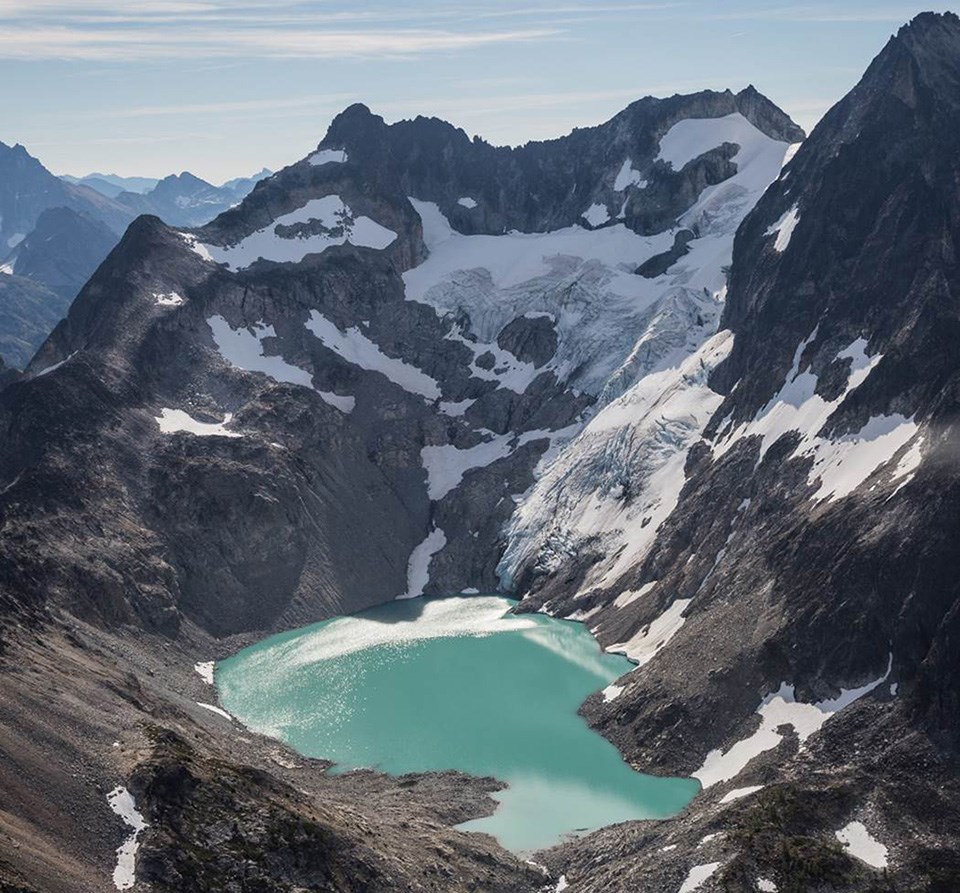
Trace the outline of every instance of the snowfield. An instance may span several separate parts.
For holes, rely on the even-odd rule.
[[[130,834],[117,850],[117,861],[113,874],[113,883],[117,890],[127,890],[136,884],[135,867],[136,854],[139,848],[139,835],[148,826],[142,815],[138,812],[133,795],[123,786],[118,786],[107,795],[107,801],[111,810],[121,818],[126,825],[132,829]]]
[[[299,263],[308,255],[320,253],[330,246],[349,243],[361,247],[380,249],[386,248],[396,240],[397,234],[366,216],[354,217],[353,213],[338,195],[331,195],[309,201],[302,207],[275,219],[270,225],[252,233],[233,245],[221,246],[194,241],[193,247],[207,259],[226,266],[234,272],[246,269],[259,260]],[[284,228],[292,228],[296,231],[291,234],[280,232]]]

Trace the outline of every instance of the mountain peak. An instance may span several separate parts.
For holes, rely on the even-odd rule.
[[[355,144],[361,142],[386,126],[383,118],[372,113],[368,106],[362,103],[354,103],[338,114],[332,121],[325,137],[322,143],[342,143],[351,142]]]
[[[865,81],[878,72],[890,73],[892,80],[890,87],[900,99],[912,107],[917,103],[916,88],[921,86],[940,96],[953,94],[960,103],[960,17],[953,13],[924,12],[917,16],[897,32],[867,71]]]

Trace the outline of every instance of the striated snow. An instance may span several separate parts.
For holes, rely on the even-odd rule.
[[[637,667],[642,667],[652,659],[670,640],[680,629],[684,623],[683,611],[688,607],[693,599],[677,599],[660,615],[627,642],[610,646],[607,651],[613,653],[621,653],[637,663]]]
[[[474,198],[468,197],[462,197],[458,199],[457,204],[463,207],[468,209],[472,209],[477,208],[478,204]]]
[[[791,725],[802,744],[835,714],[875,689],[888,678],[892,668],[892,653],[886,673],[881,677],[855,689],[841,689],[838,697],[817,703],[800,703],[794,699],[794,686],[784,682],[778,691],[765,697],[756,711],[761,717],[760,727],[751,735],[737,742],[726,752],[716,749],[708,754],[702,767],[692,774],[705,788],[736,777],[754,757],[778,746],[783,736],[778,730],[781,726]]]
[[[631,159],[627,158],[620,169],[614,183],[614,190],[618,192],[624,192],[629,186],[634,185],[641,189],[647,187],[647,182],[643,180],[640,172],[633,168]]]
[[[815,459],[809,477],[812,484],[818,477],[821,485],[812,498],[818,501],[825,499],[834,501],[850,494],[878,468],[887,462],[916,435],[919,426],[912,420],[898,414],[891,416],[873,416],[859,432],[840,436],[836,441],[817,438],[810,448]]]
[[[167,306],[171,307],[182,306],[185,302],[184,298],[176,293],[172,292],[163,294],[155,293],[154,296],[156,304],[160,306]]]
[[[850,494],[881,466],[889,461],[918,431],[917,423],[900,415],[872,417],[859,432],[839,436],[835,439],[820,436],[820,431],[847,396],[864,382],[882,358],[882,354],[866,355],[866,339],[859,338],[838,354],[838,359],[849,359],[851,363],[846,389],[835,399],[829,402],[816,393],[818,378],[809,368],[802,372],[799,368],[804,349],[817,335],[816,329],[796,350],[792,367],[781,389],[757,414],[754,419],[742,424],[723,436],[714,446],[714,457],[721,456],[743,437],[757,436],[761,438],[759,462],[769,448],[784,434],[797,431],[802,437],[791,457],[813,457],[813,463],[808,475],[809,483],[820,485],[811,498],[818,500],[836,500]]]
[[[346,151],[342,149],[322,149],[308,157],[308,161],[311,166],[319,166],[330,163],[344,163],[349,159]]]
[[[604,204],[594,203],[586,210],[582,216],[590,225],[595,227],[600,226],[610,220],[609,212]]]
[[[871,835],[864,825],[860,822],[855,821],[848,824],[843,828],[835,832],[836,837],[847,851],[851,855],[871,866],[878,869],[885,869],[888,865],[888,848]]]
[[[797,204],[783,214],[783,216],[765,232],[765,236],[777,235],[774,245],[774,250],[779,253],[783,253],[788,246],[795,228],[800,218]]]
[[[197,674],[200,675],[204,682],[209,685],[214,685],[215,661],[207,661],[205,662],[199,662],[194,665],[194,669]]]
[[[407,588],[404,594],[397,597],[401,599],[415,598],[421,596],[429,581],[429,568],[432,557],[446,546],[446,536],[440,528],[434,528],[420,544],[412,552],[408,561],[407,582]]]
[[[924,438],[920,435],[903,455],[891,474],[891,479],[898,482],[891,495],[895,494],[912,480],[921,463]]]
[[[116,889],[125,890],[134,886],[136,882],[135,869],[136,854],[139,848],[139,835],[147,827],[147,823],[137,809],[134,797],[124,786],[119,786],[107,795],[107,801],[112,811],[120,817],[126,825],[132,829],[130,834],[117,850],[117,861],[113,874],[113,882]]]
[[[720,803],[728,803],[750,795],[762,789],[764,785],[757,785],[755,786],[748,786],[731,790],[721,798]]]
[[[66,358],[51,365],[36,373],[37,378],[45,376],[55,371],[67,363],[76,355],[78,351],[72,351]]]
[[[199,436],[221,436],[231,438],[243,437],[242,433],[226,430],[226,426],[232,421],[232,413],[226,413],[223,422],[217,423],[206,423],[195,420],[186,412],[178,409],[162,408],[160,417],[156,417],[156,421],[162,433],[168,434],[184,432]]]
[[[232,722],[233,718],[230,714],[218,706],[202,702],[196,702],[198,706],[214,713]]]
[[[405,390],[422,396],[429,400],[440,398],[441,390],[437,382],[425,373],[400,359],[385,355],[380,347],[355,327],[340,332],[337,326],[317,311],[312,310],[306,326],[324,345],[350,363],[370,371],[379,372]]]
[[[356,246],[384,249],[397,239],[397,234],[368,217],[354,217],[351,210],[337,194],[309,200],[304,206],[277,218],[269,225],[247,236],[234,245],[222,246],[196,242],[194,250],[202,248],[213,262],[224,264],[232,271],[239,271],[247,268],[259,260],[299,263],[308,255],[319,253],[331,246],[349,243]],[[321,232],[281,235],[277,230],[282,227],[294,227],[302,224],[318,224],[321,228]]]
[[[695,866],[691,868],[685,880],[679,889],[677,893],[692,893],[699,888],[712,876],[722,863],[718,862],[714,862]]]

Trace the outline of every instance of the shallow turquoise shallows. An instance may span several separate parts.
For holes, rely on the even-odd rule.
[[[496,796],[500,803],[495,815],[463,824],[462,829],[489,832],[513,851],[526,852],[552,845],[567,835],[630,819],[668,817],[683,808],[699,789],[691,779],[663,779],[637,773],[624,763],[615,747],[588,727],[576,711],[586,697],[631,669],[625,658],[604,654],[584,626],[543,616],[507,614],[512,602],[498,597],[485,597],[403,600],[353,616],[340,618],[269,638],[218,664],[216,679],[222,705],[250,728],[284,740],[304,755],[334,759],[340,772],[365,766],[394,774],[449,769],[499,777],[510,785]]]

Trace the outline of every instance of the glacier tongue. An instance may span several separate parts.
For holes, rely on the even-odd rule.
[[[725,293],[725,268],[730,262],[736,229],[781,169],[790,147],[763,135],[738,114],[724,119],[679,122],[661,141],[662,158],[677,167],[726,141],[737,142],[736,175],[705,189],[677,223],[694,233],[687,253],[652,280],[623,272],[625,259],[634,263],[668,250],[676,231],[645,239],[614,225],[590,232],[572,228],[561,233],[488,237],[484,244],[445,230],[432,208],[422,213],[433,240],[431,260],[407,275],[407,296],[447,311],[465,311],[481,333],[495,330],[505,316],[535,309],[550,312],[557,321],[560,344],[554,363],[559,378],[597,397],[594,413],[579,436],[540,468],[537,482],[523,497],[507,530],[507,548],[498,570],[505,585],[511,585],[527,567],[550,572],[575,557],[588,541],[607,556],[593,566],[582,588],[610,583],[643,557],[676,504],[685,481],[686,452],[697,440],[722,398],[707,386],[707,376],[732,348],[732,335],[716,332]],[[521,273],[510,240],[528,247]],[[453,255],[465,262],[456,270]]]

